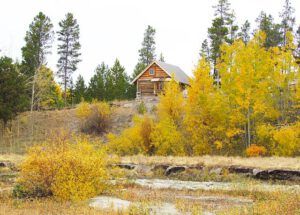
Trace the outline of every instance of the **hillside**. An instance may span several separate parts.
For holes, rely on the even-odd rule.
[[[0,133],[0,144],[0,153],[24,153],[25,148],[33,143],[40,142],[46,139],[60,131],[65,131],[80,134],[80,123],[76,116],[76,107],[71,109],[40,111],[34,111],[32,117],[30,112],[24,112],[17,116],[15,120],[12,121],[11,128],[4,131],[2,126]],[[112,111],[111,122],[107,133],[112,132],[110,133],[118,134],[125,128],[129,127],[132,123],[132,119],[134,115],[138,114],[138,106],[141,102],[133,101],[116,101],[111,103],[110,103]],[[157,100],[145,100],[147,110],[151,111],[153,105],[156,105]],[[101,135],[100,138],[104,140],[105,135]],[[100,136],[92,136],[93,137],[98,137]]]

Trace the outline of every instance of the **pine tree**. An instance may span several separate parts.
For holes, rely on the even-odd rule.
[[[215,18],[212,23],[212,25],[208,30],[208,34],[210,41],[210,60],[211,60],[214,67],[214,77],[217,83],[218,86],[220,82],[220,77],[219,73],[216,68],[217,60],[220,56],[220,46],[224,43],[232,43],[236,37],[237,29],[238,31],[238,26],[235,25],[235,17],[234,13],[230,8],[230,4],[228,0],[219,0],[217,5],[212,8],[215,8]]]
[[[52,46],[53,37],[54,33],[52,29],[53,29],[53,25],[51,22],[50,18],[41,12],[34,18],[32,23],[30,24],[29,29],[26,33],[25,40],[25,45],[22,49],[22,55],[23,59],[21,67],[22,72],[29,78],[27,79],[32,81],[30,82],[31,90],[30,95],[31,97],[31,111],[33,111],[35,104],[35,92],[37,73],[39,69],[42,65],[47,63],[46,58],[47,54],[49,54]]]
[[[139,62],[144,63],[142,64],[148,65],[154,60],[156,56],[155,53],[155,36],[156,30],[152,27],[149,24],[144,34],[144,38],[142,43],[142,47],[139,51]]]
[[[121,65],[119,60],[117,59],[116,59],[114,64],[110,69],[110,77],[108,78],[112,79],[108,82],[113,85],[112,86],[108,86],[108,89],[112,90],[107,92],[110,94],[111,94],[113,99],[119,99],[117,100],[125,99],[128,97],[127,96],[129,85],[129,78],[126,73],[125,70],[125,68]]]
[[[201,48],[200,55],[203,59],[203,57],[207,59],[210,59],[210,53],[208,41],[206,38],[202,43]]]
[[[292,15],[295,13],[295,9],[292,7],[291,2],[290,0],[285,0],[285,2],[282,13],[280,13],[280,17],[282,18],[281,25],[282,32],[283,36],[282,46],[285,46],[287,42],[287,32],[291,31],[292,32],[293,32],[295,23],[295,17]]]
[[[300,24],[299,26],[296,33],[296,43],[295,56],[297,60],[298,65],[300,65]]]
[[[7,123],[15,117],[18,113],[24,109],[28,102],[25,92],[25,82],[24,77],[19,71],[17,67],[13,62],[11,58],[5,57],[0,57],[0,81],[1,85],[0,96],[0,120],[3,121],[4,127],[6,127]]]
[[[256,21],[258,24],[258,30],[261,31],[265,32],[266,36],[265,45],[263,45],[267,48],[279,46],[282,42],[282,35],[280,31],[280,24],[278,24],[274,23],[274,19],[273,19],[272,15],[268,15],[264,12],[262,11]]]
[[[73,14],[67,13],[65,18],[60,23],[59,21],[60,31],[57,31],[59,44],[58,45],[58,55],[60,55],[57,65],[58,69],[57,75],[61,78],[64,89],[64,101],[66,106],[67,98],[67,89],[70,83],[72,76],[73,72],[77,70],[77,65],[80,61],[79,56],[81,55],[79,51],[80,51],[81,46],[79,42],[79,26],[76,19],[74,19]]]
[[[82,76],[80,75],[79,75],[76,82],[74,90],[74,100],[75,104],[77,104],[81,102],[81,101],[83,101],[81,100],[86,98],[86,88],[84,80]]]
[[[100,66],[99,64],[95,70],[95,74],[94,75],[90,80],[89,86],[88,89],[88,96],[90,100],[95,99],[100,100],[98,101],[106,100],[107,98],[107,94],[108,92],[106,88],[106,81],[109,70],[108,66],[103,62],[102,62]]]
[[[249,42],[250,38],[250,32],[249,34],[250,28],[250,24],[248,20],[246,20],[244,24],[242,26],[239,33],[238,32],[238,36],[246,45]]]
[[[162,53],[160,53],[160,56],[159,61],[164,62],[165,62],[165,59]]]

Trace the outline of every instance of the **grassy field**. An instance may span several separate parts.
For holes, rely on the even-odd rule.
[[[273,214],[288,215],[295,215],[300,213],[300,195],[281,192],[270,192],[266,193],[258,192],[228,191],[207,191],[199,190],[195,191],[185,190],[156,190],[134,186],[127,184],[123,188],[111,192],[110,195],[136,203],[126,210],[117,212],[110,210],[97,210],[89,207],[87,201],[75,203],[65,202],[61,202],[51,198],[29,199],[20,200],[7,196],[0,196],[0,214],[10,214],[14,215],[25,214],[134,214],[138,215],[149,214],[149,205],[160,205],[166,202],[175,205],[176,209],[182,213],[189,212],[192,214],[203,214],[203,212],[212,211],[216,214],[226,214],[233,215],[241,214],[250,215],[254,214],[261,215],[269,215]],[[225,199],[236,198],[241,200],[252,200],[253,204],[241,204],[231,203],[227,201],[220,201],[217,203],[213,201],[200,201],[196,198],[200,196],[210,198],[220,198]]]

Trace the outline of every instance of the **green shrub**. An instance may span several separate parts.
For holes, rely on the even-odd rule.
[[[138,105],[137,109],[138,113],[143,115],[144,114],[147,112],[147,108],[144,102],[143,101]]]

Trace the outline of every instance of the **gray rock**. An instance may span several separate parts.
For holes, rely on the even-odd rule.
[[[152,167],[148,165],[137,165],[135,169],[137,173],[142,174],[150,174],[152,171]]]
[[[171,166],[167,168],[165,172],[166,177],[167,176],[173,173],[175,173],[182,172],[186,170],[186,167],[184,166]]]
[[[246,174],[252,174],[253,170],[254,169],[250,167],[234,166],[230,166],[228,170],[229,170],[230,173]]]
[[[242,190],[256,191],[271,192],[276,191],[293,192],[300,192],[300,185],[285,185],[261,184],[245,185],[245,183],[222,182],[207,182],[185,181],[175,180],[155,179],[137,179],[133,181],[137,185],[154,189],[164,189],[187,190]]]
[[[115,211],[119,211],[126,210],[128,209],[131,203],[131,202],[117,198],[105,196],[99,196],[101,197],[92,198],[90,203],[89,206],[97,209],[101,209],[106,210],[111,209]]]
[[[125,108],[131,108],[135,105],[132,103],[127,103],[122,106]]]
[[[212,168],[209,172],[211,174],[221,175],[222,174],[222,170],[224,170],[220,167],[216,168]]]

